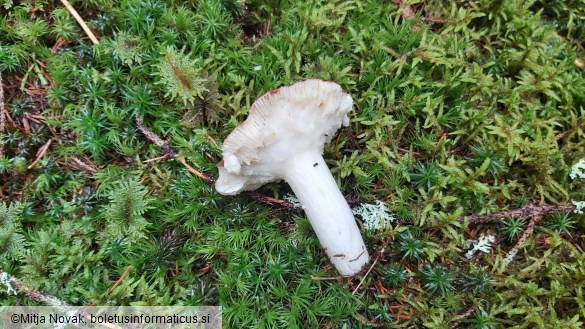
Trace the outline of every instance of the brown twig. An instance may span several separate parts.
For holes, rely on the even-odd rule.
[[[27,287],[18,279],[12,276],[0,269],[0,279],[3,279],[0,282],[6,284],[8,289],[8,294],[12,291],[15,293],[19,291],[24,293],[30,298],[34,300],[39,301],[47,305],[55,308],[59,310],[64,312],[69,310],[72,306],[56,297]],[[112,329],[120,329],[121,327],[108,323],[100,323],[101,326]],[[90,316],[86,313],[81,313],[87,320],[91,320]]]
[[[0,72],[0,133],[2,133],[5,131],[5,127],[6,119],[5,112],[4,93],[3,86],[2,75]],[[1,147],[0,145],[0,157],[3,153],[3,143]]]
[[[516,244],[507,254],[505,258],[506,264],[510,263],[516,255],[522,246],[533,233],[535,224],[541,221],[544,215],[541,214],[536,214],[531,217],[528,225],[526,229]]]
[[[460,315],[455,317],[457,320],[461,320],[465,319],[469,317],[475,312],[475,308],[474,307],[470,307],[467,311]],[[453,329],[458,328],[461,322],[458,322],[453,324]]]
[[[377,255],[368,270],[360,281],[356,288],[352,291],[352,295],[354,295],[363,283],[367,277],[379,260],[380,258],[383,254],[390,240],[388,238],[384,243],[380,250],[379,250]]]
[[[129,273],[132,267],[133,266],[128,266],[123,273],[119,279],[115,282],[113,286],[108,289],[107,294],[109,294],[115,290],[115,289],[123,280]]]
[[[529,223],[526,229],[516,244],[507,254],[505,258],[505,263],[508,264],[514,259],[519,250],[533,233],[535,225],[542,220],[545,216],[550,214],[571,212],[575,209],[575,205],[571,204],[558,205],[540,204],[529,204],[525,206],[517,209],[508,210],[488,215],[479,215],[463,216],[458,219],[459,221],[463,221],[467,218],[470,224],[477,224],[504,220],[510,218],[530,218]]]
[[[204,133],[205,136],[208,141],[213,144],[213,146],[217,149],[219,149],[220,148],[218,144],[211,136],[206,133]]]
[[[93,33],[89,28],[85,22],[77,12],[71,5],[67,0],[60,0],[63,4],[76,20],[90,39],[94,45],[98,45],[99,43],[98,39],[97,39]]]
[[[18,279],[12,276],[0,269],[0,277],[2,280],[1,282],[6,284],[8,289],[9,294],[12,290],[15,293],[19,291],[24,293],[32,299],[54,307],[65,307],[70,305],[53,296],[39,291],[31,289],[26,286]]]
[[[344,278],[341,276],[323,277],[315,276],[311,276],[311,279],[317,281],[322,281],[337,280],[341,280]]]
[[[275,198],[260,194],[261,193],[253,192],[249,192],[250,195],[254,198],[261,201],[269,204],[278,205],[283,207],[289,209],[293,208],[293,204],[288,201]]]
[[[555,134],[555,139],[557,142],[562,140],[571,135],[578,129],[583,126],[584,123],[585,125],[585,118],[580,118],[573,127],[572,127],[566,131],[560,133],[556,135]]]
[[[169,157],[171,157],[175,155],[175,153],[168,142],[163,140],[155,134],[152,132],[146,127],[141,119],[137,117],[136,120],[137,126],[142,133],[152,142],[156,145],[162,148]]]
[[[450,22],[446,19],[434,17],[421,17],[421,20],[426,22],[435,23],[444,24]]]
[[[154,158],[142,161],[144,162],[142,163],[156,162],[162,160],[166,160],[168,157],[164,155],[162,156],[161,156]]]
[[[215,163],[217,163],[217,161],[213,155],[208,152],[205,152],[206,157],[212,162]]]
[[[162,157],[156,158],[163,160],[169,159],[173,159],[177,161],[183,165],[189,172],[197,176],[208,183],[212,183],[214,181],[213,178],[202,173],[186,163],[185,159],[175,152],[168,141],[162,139],[148,129],[140,118],[136,118],[136,123],[139,130],[153,143],[163,149],[164,153]]]
[[[180,156],[175,156],[175,159],[179,162],[191,173],[197,176],[203,180],[209,183],[213,183],[214,179],[204,174],[187,164],[184,158]]]
[[[458,220],[462,222],[467,218],[470,224],[476,224],[497,221],[504,220],[508,218],[527,218],[537,216],[545,216],[550,214],[568,212],[575,210],[575,205],[571,204],[556,205],[542,204],[529,204],[517,209],[508,210],[488,215],[477,215],[461,216]]]
[[[3,86],[2,75],[0,72],[0,133],[5,131],[5,120],[6,122],[5,111],[4,92]]]
[[[56,297],[37,290],[34,290],[26,286],[18,279],[12,276],[0,269],[0,283],[7,285],[8,293],[15,292],[13,293],[21,292],[25,293],[30,298],[34,300],[39,301],[47,305],[55,308],[63,312],[70,311],[72,306]],[[107,323],[100,323],[101,326],[112,329],[121,329],[121,327],[105,322]],[[84,312],[79,313],[87,319],[91,321],[90,315]]]

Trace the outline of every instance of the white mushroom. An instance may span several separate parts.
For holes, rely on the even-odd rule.
[[[347,113],[351,110],[353,102],[351,96],[343,92],[339,84],[318,80],[308,80],[289,86],[270,91],[255,101],[251,108],[248,118],[227,137],[223,145],[223,165],[219,169],[219,177],[216,183],[216,189],[223,195],[234,195],[244,190],[253,190],[266,183],[284,179],[289,184],[302,205],[311,224],[325,251],[341,275],[350,276],[359,272],[369,260],[369,256],[351,210],[339,189],[322,156],[324,144],[330,140],[338,129],[349,124]]]

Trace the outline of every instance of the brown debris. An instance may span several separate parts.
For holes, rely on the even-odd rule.
[[[365,274],[356,287],[352,292],[352,295],[356,295],[355,294],[363,283],[367,277],[379,260],[381,256],[383,256],[385,249],[388,245],[390,241],[390,239],[386,239],[386,240],[381,248],[378,252],[376,257]]]
[[[39,149],[36,154],[36,158],[31,165],[28,166],[28,169],[32,169],[44,156],[48,150],[50,146],[53,141],[53,139],[51,138],[42,146]]]
[[[5,120],[6,120],[4,112],[5,110],[4,95],[4,91],[3,87],[2,76],[0,72],[0,132],[4,132],[5,130]]]
[[[260,194],[261,193],[253,192],[249,192],[248,194],[254,198],[260,201],[273,205],[277,205],[287,209],[292,209],[293,205],[289,202],[288,201],[275,198]]]
[[[463,216],[458,219],[461,223],[467,218],[470,224],[477,224],[503,220],[510,218],[531,218],[537,216],[545,216],[550,214],[568,212],[575,210],[575,205],[571,204],[556,205],[542,204],[529,204],[517,209],[508,210],[488,215],[475,215]]]
[[[11,286],[8,287],[9,292],[12,289],[16,290],[16,291],[25,293],[30,298],[41,302],[47,305],[56,307],[63,306],[68,306],[67,303],[60,300],[56,297],[49,295],[40,291],[34,290],[26,286],[17,278],[12,276],[0,269],[0,277],[5,278],[7,283]]]
[[[136,123],[139,130],[153,143],[163,149],[164,155],[158,159],[164,160],[171,159],[175,160],[182,164],[189,172],[197,176],[208,183],[212,183],[214,180],[213,178],[204,174],[187,164],[184,158],[178,155],[172,148],[169,142],[162,139],[148,129],[140,118],[136,118]],[[146,161],[152,161],[151,159]]]
[[[401,15],[404,20],[410,20],[412,19],[417,15],[411,5],[404,5],[402,0],[393,0],[393,3],[399,7],[398,11],[399,10]],[[415,30],[419,30],[421,27],[421,25],[417,23],[413,26],[414,31]]]

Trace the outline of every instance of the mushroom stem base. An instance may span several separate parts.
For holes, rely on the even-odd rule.
[[[340,274],[344,276],[351,276],[361,271],[369,260],[369,255],[353,215],[345,199],[341,193],[321,154],[317,152],[307,152],[296,156],[290,165],[285,168],[284,177],[301,203],[312,226],[326,253]]]

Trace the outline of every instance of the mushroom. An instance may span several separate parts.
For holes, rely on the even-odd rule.
[[[312,79],[268,92],[253,103],[248,118],[227,137],[223,144],[223,161],[219,168],[219,177],[215,185],[218,192],[224,195],[234,195],[246,190],[253,190],[264,184],[283,179],[288,183],[299,200],[322,246],[339,273],[344,276],[351,276],[361,271],[368,262],[369,256],[352,212],[340,191],[322,156],[325,143],[330,141],[335,133],[342,125],[349,126],[349,119],[347,113],[351,110],[353,102],[351,96],[343,92],[341,87],[335,83]]]

